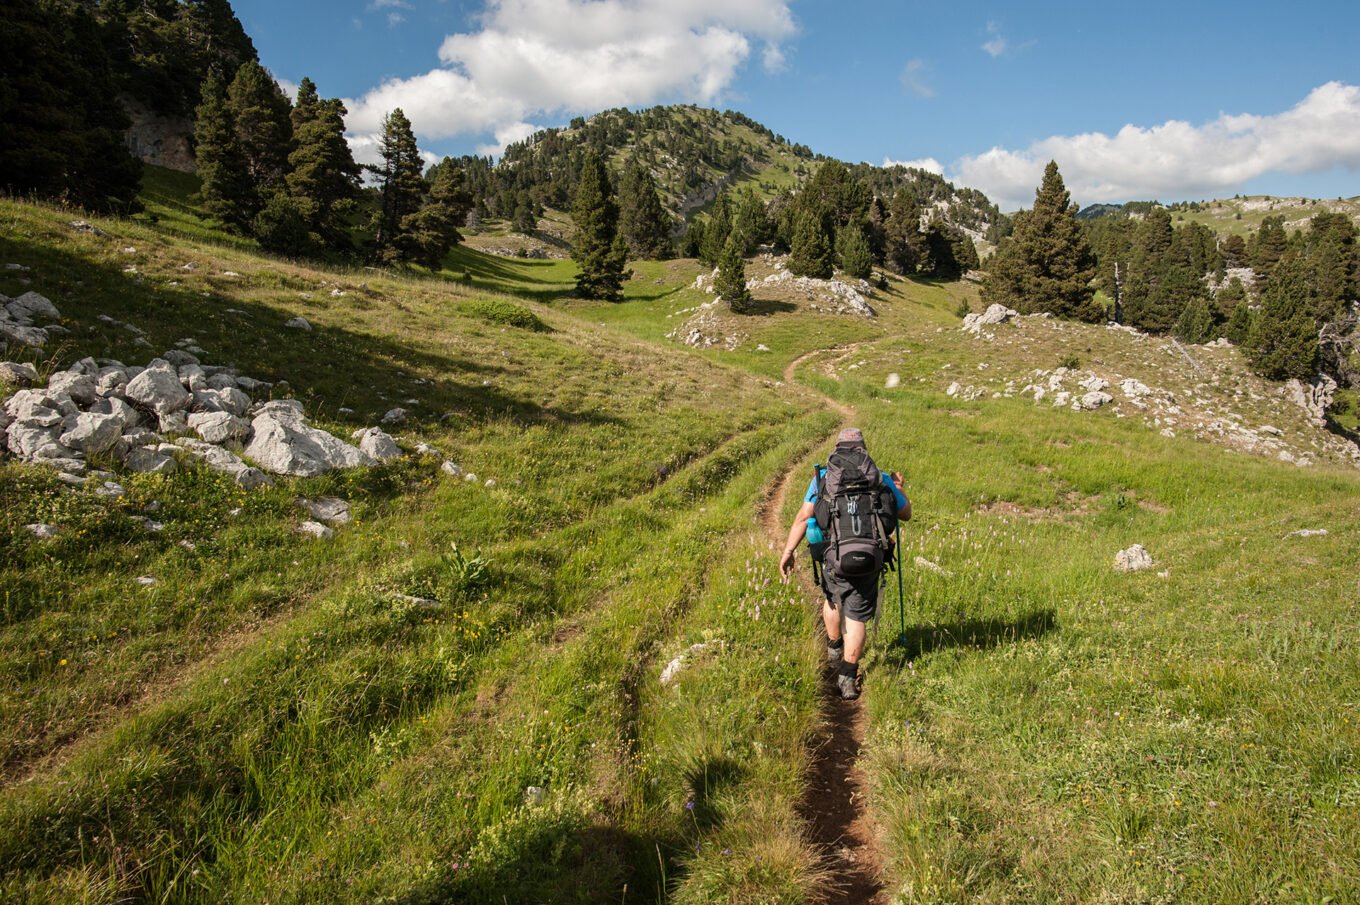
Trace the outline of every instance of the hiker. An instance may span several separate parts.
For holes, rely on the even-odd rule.
[[[858,698],[858,665],[863,652],[867,622],[874,616],[878,600],[880,577],[892,551],[892,532],[898,520],[910,520],[912,506],[903,492],[901,473],[883,474],[868,456],[862,431],[848,427],[840,432],[826,467],[819,466],[790,529],[779,565],[782,579],[786,582],[794,566],[794,552],[807,534],[815,563],[821,561],[821,587],[825,597],[822,614],[828,641],[828,664],[837,670],[836,684],[843,700]],[[874,513],[867,520],[857,517],[868,508]]]

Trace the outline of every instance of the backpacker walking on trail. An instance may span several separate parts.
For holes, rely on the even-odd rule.
[[[911,504],[902,491],[902,479],[899,473],[882,474],[868,454],[861,430],[847,427],[840,434],[825,467],[819,466],[790,529],[780,561],[781,576],[785,582],[794,567],[794,553],[806,534],[813,554],[814,565],[821,563],[821,587],[826,597],[822,614],[828,640],[828,661],[837,671],[836,682],[841,695],[846,701],[858,697],[858,665],[864,649],[867,622],[873,618],[878,603],[880,576],[891,555],[893,532],[899,520],[910,520]]]

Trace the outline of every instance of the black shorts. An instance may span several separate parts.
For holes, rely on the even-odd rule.
[[[822,590],[833,607],[842,609],[847,618],[866,623],[872,619],[875,613],[878,600],[880,575],[876,575],[859,578],[848,578],[835,574],[831,569],[822,568]]]

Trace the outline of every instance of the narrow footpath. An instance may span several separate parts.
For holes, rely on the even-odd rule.
[[[819,848],[831,881],[824,900],[829,905],[880,905],[884,900],[881,879],[883,864],[875,823],[868,807],[868,782],[858,762],[866,721],[863,700],[842,701],[836,688],[833,673],[825,668],[822,675],[820,728],[811,742],[811,758],[805,795],[798,805],[798,813],[807,823],[813,843]],[[792,467],[783,477],[763,512],[764,527],[777,557],[789,527],[780,520],[789,493],[800,493],[807,479],[801,467]],[[819,612],[822,592],[813,584],[802,549],[795,577]],[[785,383],[793,383],[798,367],[812,358],[834,351],[852,355],[857,346],[818,350],[794,359],[783,373]],[[842,416],[841,427],[851,423],[854,410],[823,394],[819,394],[827,407]]]

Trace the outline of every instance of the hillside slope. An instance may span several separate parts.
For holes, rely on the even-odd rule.
[[[780,136],[741,113],[691,106],[669,106],[637,111],[617,109],[574,120],[567,129],[547,129],[507,148],[495,168],[476,158],[463,160],[475,193],[489,202],[494,214],[508,218],[513,212],[516,193],[527,193],[544,206],[568,209],[582,152],[589,147],[602,155],[617,173],[631,160],[640,160],[654,176],[668,211],[681,222],[712,203],[723,190],[750,187],[767,199],[798,187],[827,159]],[[983,237],[1002,220],[999,210],[981,193],[956,187],[930,172],[899,167],[882,168],[860,163],[852,167],[855,176],[887,200],[898,187],[913,190],[923,208],[938,211],[947,223],[967,228]]]
[[[71,333],[24,357],[45,374],[88,354],[137,364],[185,342],[303,402],[314,422],[343,437],[403,406],[399,461],[247,491],[190,463],[174,476],[110,473],[71,489],[50,471],[0,461],[1,714],[0,897],[6,900],[535,901],[833,901],[847,862],[873,855],[882,901],[1257,901],[1285,890],[1298,899],[1350,898],[1360,849],[1355,574],[1360,565],[1360,476],[1296,403],[1244,375],[1236,348],[1176,347],[1121,331],[1029,317],[968,333],[958,314],[978,302],[975,285],[892,279],[866,296],[877,316],[837,312],[817,288],[777,279],[778,261],[753,260],[755,313],[737,316],[711,300],[693,260],[639,263],[620,304],[568,300],[574,265],[456,250],[445,278],[303,266],[215,240],[188,210],[173,222],[93,221],[103,235],[73,229],[58,210],[7,201],[0,205],[0,264],[0,294],[39,290],[56,302]],[[904,608],[890,583],[866,663],[857,826],[877,828],[864,853],[813,844],[807,798],[824,740],[816,598],[777,580],[767,508],[787,527],[802,483],[846,410],[865,430],[878,461],[906,472],[917,518],[904,528]],[[301,536],[298,497],[347,499],[354,519],[322,542]],[[1093,411],[1051,401],[1094,377],[1113,398]],[[699,313],[717,342],[699,349],[667,337]],[[1115,572],[1113,555],[1137,543],[1151,552],[1152,570]],[[1231,449],[1232,424],[1254,433],[1259,449]],[[301,314],[311,333],[283,326]]]

